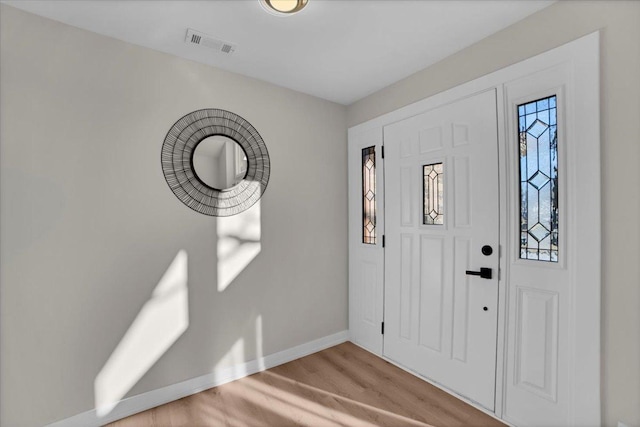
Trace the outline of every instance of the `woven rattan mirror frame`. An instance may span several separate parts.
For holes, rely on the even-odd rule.
[[[234,215],[247,210],[259,200],[266,189],[270,174],[270,160],[266,145],[257,130],[247,121],[235,113],[220,109],[203,109],[189,113],[178,120],[169,130],[162,145],[161,162],[163,173],[167,183],[172,191],[180,201],[193,210],[205,215],[222,217]],[[222,135],[233,140],[241,146],[247,156],[247,171],[243,180],[232,188],[220,190],[209,186],[199,179],[193,168],[193,154],[197,145],[205,139],[217,135]]]

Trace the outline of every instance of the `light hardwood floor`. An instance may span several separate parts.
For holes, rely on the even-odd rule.
[[[329,426],[502,426],[505,425],[465,403],[362,349],[348,342],[277,367],[149,410],[110,424],[111,427],[128,427],[271,426],[275,427],[298,426],[324,427]]]

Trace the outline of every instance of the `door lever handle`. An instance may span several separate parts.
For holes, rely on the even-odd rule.
[[[473,271],[467,270],[465,274],[470,275],[479,276],[484,279],[492,279],[492,269],[490,268],[483,267],[479,269],[481,270],[479,271]]]

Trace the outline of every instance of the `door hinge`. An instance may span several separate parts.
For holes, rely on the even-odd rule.
[[[382,247],[385,248],[386,242],[385,235],[382,235]]]
[[[381,325],[381,334],[385,335],[384,334],[384,322],[382,322]]]
[[[383,144],[381,147],[381,154],[383,160],[385,156],[384,146]]]

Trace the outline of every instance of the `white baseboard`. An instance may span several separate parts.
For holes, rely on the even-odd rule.
[[[349,332],[345,330],[295,347],[238,365],[223,369],[192,379],[121,400],[109,414],[99,417],[95,409],[49,424],[48,427],[97,427],[181,398],[209,389],[300,358],[347,341]]]

